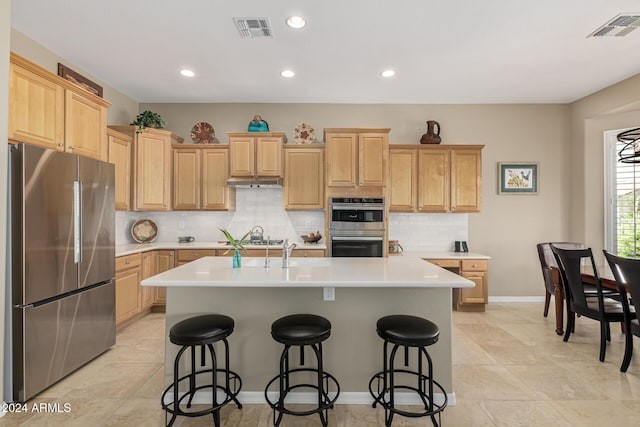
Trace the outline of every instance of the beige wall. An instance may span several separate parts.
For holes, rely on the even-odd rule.
[[[0,141],[7,140],[8,130],[8,98],[10,31],[11,0],[0,0],[0,81],[5,83],[0,85]],[[7,181],[6,166],[0,169],[0,242],[6,242],[6,226],[7,222],[6,209],[6,199]],[[6,285],[0,286],[0,335],[2,339],[0,343],[4,343],[5,336],[4,332],[5,324],[5,297]],[[5,277],[6,273],[6,245],[0,244],[0,277]],[[3,386],[2,393],[4,398],[4,352],[0,350],[0,382]],[[7,150],[0,150],[0,165],[6,165],[8,159],[7,154]],[[1,281],[6,284],[6,280]]]
[[[227,143],[226,131],[245,131],[249,122],[255,114],[260,114],[269,124],[272,131],[284,131],[291,140],[294,127],[302,121],[313,124],[320,139],[324,127],[391,127],[390,140],[392,144],[417,144],[422,134],[426,132],[426,120],[435,119],[442,125],[442,144],[484,144],[483,159],[483,204],[481,213],[469,215],[469,243],[472,250],[491,256],[489,294],[493,296],[539,296],[544,293],[534,244],[544,240],[566,239],[568,235],[568,220],[565,201],[569,192],[568,171],[569,107],[565,105],[414,105],[278,104],[140,104],[140,110],[150,109],[160,114],[167,122],[166,127],[184,137],[190,143],[190,130],[196,122],[205,121],[213,125],[218,139]],[[525,161],[540,162],[540,194],[535,196],[497,195],[497,165],[498,161]]]
[[[113,104],[108,110],[108,124],[113,125],[117,125],[128,124],[133,121],[138,113],[138,102],[130,98],[124,94],[114,89],[104,82],[63,58],[57,55],[23,34],[17,31],[12,29],[11,34],[11,51],[44,68],[54,74],[57,74],[57,64],[61,63],[78,72],[103,87],[103,97]]]
[[[571,185],[572,191],[568,217],[570,221],[570,239],[577,241],[581,241],[592,247],[599,260],[603,261],[601,254],[604,242],[604,131],[640,126],[640,74],[586,97],[571,104]]]

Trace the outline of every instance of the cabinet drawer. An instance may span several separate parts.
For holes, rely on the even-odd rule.
[[[291,256],[294,257],[324,257],[324,250],[320,249],[296,249],[292,251]]]
[[[459,268],[459,262],[458,260],[448,259],[427,259],[425,260],[440,267],[445,268]]]
[[[487,271],[488,269],[488,264],[487,260],[479,260],[475,259],[477,260],[463,260],[462,263],[462,271]]]
[[[120,271],[139,266],[141,266],[142,254],[138,253],[138,254],[129,255],[125,256],[117,257],[115,261],[115,267],[116,271]]]
[[[194,249],[192,250],[182,249],[177,251],[178,262],[184,261],[188,262],[207,256],[215,256],[215,249]]]

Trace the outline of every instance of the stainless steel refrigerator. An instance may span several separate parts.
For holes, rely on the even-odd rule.
[[[12,342],[11,355],[13,400],[23,402],[29,399],[94,358],[115,344],[115,256],[114,165],[105,162],[24,144],[10,145],[9,181],[10,185],[11,291],[11,319]]]

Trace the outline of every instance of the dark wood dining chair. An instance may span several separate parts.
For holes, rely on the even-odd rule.
[[[565,333],[563,340],[567,342],[574,329],[575,319],[575,313],[600,322],[600,352],[599,361],[604,363],[606,354],[606,341],[610,341],[610,322],[624,322],[624,312],[621,302],[604,296],[600,280],[591,249],[562,249],[553,244],[551,246],[563,281],[567,311],[567,321]],[[592,267],[595,280],[596,298],[590,297],[586,294],[581,271],[582,260],[588,260]]]
[[[543,242],[536,245],[540,261],[545,289],[545,300],[543,316],[547,318],[549,309],[551,296],[555,293],[555,286],[552,279],[552,267],[558,267],[553,253],[551,249],[551,245],[554,244],[566,249],[580,249],[585,247],[582,243],[566,242]]]
[[[623,296],[628,291],[632,301],[640,301],[640,259],[636,259],[620,257],[610,253],[604,249],[604,254],[615,278],[618,289]],[[622,301],[624,313],[625,335],[625,350],[622,364],[620,368],[620,372],[626,372],[629,366],[631,360],[633,349],[633,335],[640,337],[640,325],[638,315],[634,306],[631,306],[625,297]]]

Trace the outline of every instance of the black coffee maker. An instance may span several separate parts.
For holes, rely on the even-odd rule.
[[[469,252],[468,246],[466,241],[455,241],[454,244],[454,251],[457,252],[465,252],[463,253]]]

